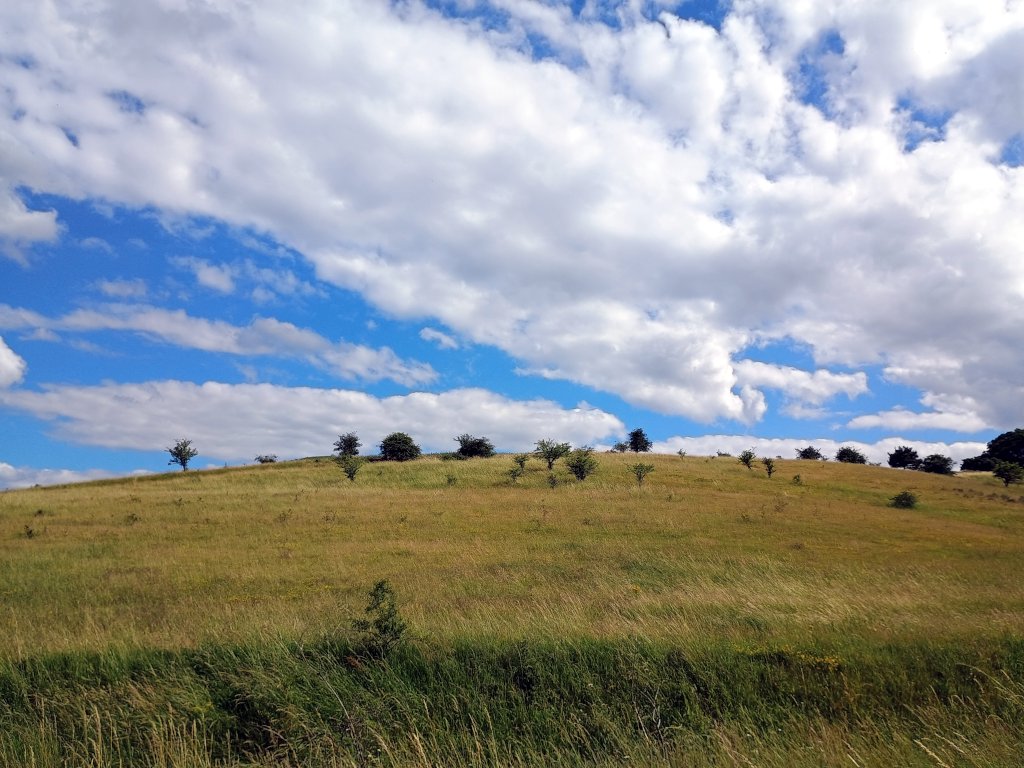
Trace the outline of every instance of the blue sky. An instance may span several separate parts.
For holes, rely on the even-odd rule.
[[[286,3],[208,5],[184,13],[163,2],[120,3],[14,3],[0,10],[0,397],[0,488],[166,469],[166,446],[185,436],[200,450],[199,467],[328,453],[339,432],[357,431],[369,448],[394,429],[410,432],[427,450],[448,450],[462,432],[489,436],[501,450],[524,450],[543,436],[606,447],[641,425],[662,451],[743,450],[790,457],[797,446],[855,444],[879,462],[899,443],[963,459],[1001,431],[1020,426],[1024,376],[1021,137],[1024,133],[1024,9],[936,0],[904,8],[876,2],[647,2],[506,0]]]

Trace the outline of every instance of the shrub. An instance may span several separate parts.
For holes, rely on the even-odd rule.
[[[547,462],[547,467],[549,471],[553,468],[555,461],[569,453],[571,447],[569,443],[556,443],[555,441],[547,439],[537,441],[535,453]]]
[[[361,458],[351,455],[340,455],[335,460],[343,471],[348,479],[354,482],[357,474],[364,462]]]
[[[401,617],[397,608],[395,592],[387,580],[378,580],[369,594],[369,601],[364,611],[368,618],[352,620],[352,628],[363,635],[360,642],[361,649],[367,654],[378,657],[385,657],[402,641],[408,625]]]
[[[566,455],[565,462],[567,467],[577,480],[583,481],[597,469],[598,463],[597,459],[593,455],[593,449],[588,446],[577,449]]]
[[[769,479],[771,478],[774,473],[776,469],[774,460],[770,458],[766,457],[761,459],[761,461],[764,466]]]
[[[738,458],[738,462],[744,465],[748,470],[752,470],[753,461],[757,458],[755,452],[751,449],[742,451]]]
[[[655,467],[651,464],[638,463],[627,467],[634,475],[638,483],[638,487],[642,488],[643,482],[647,475],[654,471]]]
[[[921,461],[916,450],[908,446],[899,446],[893,452],[888,455],[888,465],[893,468],[900,468],[917,469],[921,466]]]
[[[826,457],[816,448],[812,446],[808,446],[800,449],[796,449],[797,458],[803,460],[816,460],[825,461]]]
[[[946,475],[953,475],[953,459],[944,455],[936,454],[932,454],[921,460],[917,469],[924,472]]]
[[[896,508],[915,508],[918,502],[917,496],[913,493],[909,491],[903,491],[890,498],[890,506]]]
[[[612,448],[612,452],[624,453],[629,451],[629,447],[628,443],[624,442],[616,442]]]
[[[842,463],[867,464],[866,456],[855,448],[848,446],[843,446],[836,452],[835,461]]]
[[[408,461],[418,458],[421,454],[421,449],[408,434],[397,432],[391,434],[384,438],[380,445],[380,454],[382,459],[386,461]]]
[[[993,471],[993,476],[1004,482],[1004,487],[1008,487],[1012,483],[1018,483],[1024,481],[1024,467],[1012,462],[1002,461],[996,461]]]
[[[186,471],[189,463],[192,459],[199,455],[197,450],[192,447],[190,440],[184,439],[178,439],[174,445],[165,450],[171,455],[168,465],[181,465],[182,471]]]
[[[493,444],[486,437],[477,437],[467,434],[463,434],[453,439],[460,444],[457,453],[461,456],[467,458],[480,457],[485,458],[493,456],[495,452]]]
[[[359,454],[359,449],[361,442],[355,432],[351,432],[339,436],[338,440],[334,444],[335,451],[341,456],[355,456]]]

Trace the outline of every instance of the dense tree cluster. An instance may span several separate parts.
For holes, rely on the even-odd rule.
[[[966,471],[995,471],[998,462],[1005,462],[1024,467],[1024,429],[1018,428],[1012,431],[1001,434],[988,443],[985,451],[978,456],[966,459],[962,463],[961,470]]]

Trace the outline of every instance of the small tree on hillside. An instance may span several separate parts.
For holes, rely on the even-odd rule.
[[[549,471],[553,468],[554,463],[560,458],[568,454],[572,446],[568,443],[558,443],[552,440],[546,439],[541,439],[536,444],[536,454],[547,462],[547,467]]]
[[[338,440],[334,444],[335,451],[340,456],[357,456],[359,453],[359,449],[361,442],[355,432],[351,432],[339,436]]]
[[[864,464],[868,463],[866,457],[863,453],[852,447],[848,446],[843,446],[836,452],[835,461],[842,463]]]
[[[775,462],[772,458],[767,457],[760,459],[764,467],[768,477],[770,479],[776,470]]]
[[[796,449],[797,458],[803,460],[814,460],[827,461],[826,457],[816,448],[812,446],[808,446],[804,448]]]
[[[755,452],[751,449],[746,449],[738,456],[738,462],[744,465],[748,470],[752,470],[753,461],[757,458]]]
[[[355,481],[358,472],[364,463],[363,459],[357,456],[349,455],[340,455],[334,459],[350,481]]]
[[[628,438],[629,450],[635,453],[644,452],[650,452],[652,447],[652,443],[648,438],[646,434],[642,428],[636,428],[630,432]]]
[[[627,467],[634,475],[638,484],[638,488],[642,488],[643,482],[647,475],[654,471],[655,467],[651,464],[638,463]]]
[[[946,475],[953,475],[953,459],[947,456],[937,454],[933,454],[926,457],[922,460],[917,468],[921,471],[931,473]]]
[[[408,434],[400,432],[390,434],[380,443],[380,454],[382,459],[386,461],[408,461],[418,458],[421,454],[421,449]]]
[[[480,457],[485,458],[493,456],[495,452],[493,444],[486,437],[477,437],[467,434],[463,434],[453,439],[460,444],[456,454],[466,458]]]
[[[584,447],[576,449],[567,454],[565,458],[565,463],[567,467],[577,480],[583,481],[597,469],[598,463],[597,459],[593,455],[593,448],[585,445]]]
[[[619,441],[615,443],[612,448],[612,452],[623,453],[629,451],[629,447],[628,443]]]
[[[1008,487],[1012,483],[1017,483],[1024,482],[1024,467],[1012,462],[998,461],[993,470],[993,476],[1004,482],[1004,487]]]
[[[919,469],[921,461],[916,450],[908,446],[899,446],[893,452],[888,455],[888,465],[893,468]]]
[[[187,471],[188,465],[191,460],[199,455],[197,450],[192,447],[190,440],[184,439],[179,439],[173,446],[166,449],[170,456],[169,465],[180,465],[183,471]]]

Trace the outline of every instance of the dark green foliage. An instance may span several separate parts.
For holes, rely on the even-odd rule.
[[[803,460],[814,460],[827,461],[826,457],[816,448],[812,446],[807,446],[807,447],[796,450],[797,458]]]
[[[1024,482],[1024,469],[1021,465],[1010,462],[1002,461],[997,461],[993,470],[993,475],[998,479],[1004,482],[1004,487],[1008,487],[1012,483]]]
[[[360,457],[349,455],[340,455],[335,458],[336,462],[343,471],[348,479],[354,482],[357,474],[364,462]]]
[[[738,462],[744,465],[748,470],[752,470],[753,463],[756,458],[755,452],[751,449],[746,449],[738,456]]]
[[[530,457],[530,454],[518,454],[512,457],[513,463],[519,468],[525,471],[525,466]]]
[[[849,446],[843,446],[836,452],[835,460],[840,463],[867,464],[866,456],[861,452],[854,448]]]
[[[998,461],[1010,462],[1024,467],[1024,429],[1019,428],[1001,434],[989,442],[985,451],[978,456],[964,460],[961,466],[962,471],[993,471]]]
[[[916,450],[908,446],[898,446],[892,453],[888,454],[888,465],[893,468],[912,469],[919,469],[921,461]]]
[[[407,461],[417,459],[421,454],[421,449],[408,434],[400,432],[390,434],[380,443],[380,454],[383,461]]]
[[[628,443],[624,442],[616,442],[612,448],[612,452],[624,453],[629,451],[629,447]]]
[[[277,456],[272,454],[268,455],[259,455],[254,458],[255,462],[262,464],[268,464],[277,462]]]
[[[997,462],[998,461],[986,453],[984,453],[978,456],[964,459],[961,464],[961,471],[989,472],[994,470]]]
[[[598,463],[597,459],[593,455],[593,448],[586,446],[572,451],[565,456],[565,465],[577,480],[583,481],[597,469]]]
[[[652,443],[648,438],[646,434],[642,428],[636,428],[629,433],[628,440],[629,450],[636,453],[643,452],[649,452],[652,447]]]
[[[552,469],[555,462],[570,452],[572,446],[568,443],[558,443],[552,440],[546,439],[542,439],[537,442],[535,452],[538,456],[546,461],[548,470]]]
[[[767,457],[760,459],[764,467],[768,477],[770,479],[776,470],[774,459]]]
[[[654,471],[655,467],[651,464],[638,463],[633,465],[628,466],[629,471],[633,473],[637,481],[638,487],[642,488],[643,482],[647,475]]]
[[[455,441],[459,443],[457,454],[465,458],[476,458],[474,457],[487,458],[493,456],[495,452],[493,444],[485,437],[477,437],[467,434],[463,434],[455,438]]]
[[[938,454],[933,454],[925,457],[917,467],[920,471],[937,474],[948,475],[953,475],[953,460],[949,457]]]
[[[342,456],[357,456],[359,453],[359,449],[361,442],[355,432],[351,432],[339,436],[338,440],[334,444],[335,452]]]
[[[916,507],[918,500],[917,496],[913,493],[909,491],[903,491],[890,498],[890,506],[897,508],[901,508],[908,509]]]
[[[387,580],[378,580],[369,594],[369,601],[364,611],[366,618],[352,620],[352,628],[362,635],[359,645],[360,650],[375,657],[386,657],[401,643],[407,629],[407,624],[401,617],[397,608],[395,592]]]
[[[192,447],[191,440],[183,439],[179,439],[173,446],[166,449],[170,456],[169,465],[180,465],[183,471],[187,470],[189,462],[194,458],[199,455],[197,450]]]

